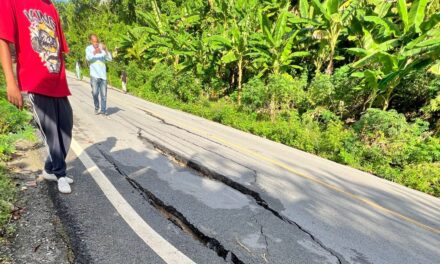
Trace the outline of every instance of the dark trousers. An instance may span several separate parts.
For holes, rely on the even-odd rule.
[[[66,176],[66,164],[65,160],[70,147],[73,125],[73,115],[71,106],[67,97],[58,98],[45,96],[37,94],[29,94],[29,98],[32,105],[35,119],[43,136],[45,142],[48,149],[49,154],[46,160],[44,169],[47,173],[54,174],[58,177]]]

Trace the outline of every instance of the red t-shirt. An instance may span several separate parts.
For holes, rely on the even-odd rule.
[[[63,53],[68,53],[68,47],[62,31],[59,16],[53,4],[50,0],[0,0],[0,38],[14,44],[16,49],[17,57],[17,72],[20,89],[25,92],[40,94],[53,97],[64,97],[70,95],[67,83]]]

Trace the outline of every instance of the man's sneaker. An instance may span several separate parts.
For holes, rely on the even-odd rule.
[[[94,113],[96,114],[94,115],[99,115],[100,113],[99,109],[95,109]]]
[[[43,172],[42,175],[45,180],[52,181],[58,181],[58,179],[56,175],[47,173],[43,168]],[[71,184],[74,182],[72,178],[66,177],[65,177],[68,183]]]
[[[100,112],[100,114],[104,116],[108,116],[108,114],[105,110],[104,112]]]
[[[58,181],[58,188],[59,192],[66,194],[72,193],[71,192],[71,188],[68,182],[66,177],[61,177]]]

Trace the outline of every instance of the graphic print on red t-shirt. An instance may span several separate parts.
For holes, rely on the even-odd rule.
[[[62,29],[60,19],[57,11],[52,1],[48,0],[0,0],[0,38],[14,44],[17,52],[17,73],[19,88],[24,92],[39,94],[52,97],[64,97],[70,95],[65,70],[65,63],[63,58],[63,54],[69,51]]]
[[[60,69],[60,65],[59,50],[60,47],[58,38],[56,32],[56,24],[54,19],[48,15],[41,12],[41,11],[33,9],[28,10],[24,10],[24,13],[28,19],[31,23],[29,29],[31,33],[31,41],[33,50],[38,53],[40,57],[42,62],[47,68],[50,73],[59,73]]]

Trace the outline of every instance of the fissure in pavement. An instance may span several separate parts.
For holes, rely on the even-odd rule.
[[[138,133],[138,137],[152,145],[153,147],[178,165],[187,167],[196,171],[198,175],[218,181],[254,199],[255,202],[261,207],[270,212],[275,216],[286,223],[293,225],[306,234],[316,243],[330,254],[336,258],[339,264],[348,263],[342,256],[326,246],[320,241],[310,232],[292,220],[282,215],[277,211],[269,206],[269,204],[262,198],[258,192],[252,190],[240,183],[232,180],[229,177],[211,169],[192,159],[189,159],[177,153],[160,143],[143,136],[140,129]]]
[[[99,151],[102,156],[113,166],[115,170],[129,182],[131,186],[140,192],[141,195],[165,218],[196,240],[211,250],[213,250],[220,257],[229,263],[240,264],[244,264],[244,262],[238,258],[236,254],[231,251],[226,249],[217,239],[207,236],[196,227],[188,221],[186,217],[175,208],[173,206],[165,204],[163,201],[126,174],[109,155],[100,150]]]

